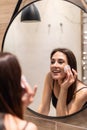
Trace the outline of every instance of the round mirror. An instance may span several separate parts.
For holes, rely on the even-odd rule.
[[[17,56],[19,60],[22,67],[23,73],[31,86],[35,86],[33,85],[37,83],[38,87],[37,93],[34,100],[34,102],[28,107],[32,110],[36,112],[41,101],[43,88],[44,84],[45,74],[49,71],[50,59],[50,54],[53,49],[57,47],[63,47],[68,48],[73,51],[76,57],[77,61],[78,75],[80,80],[82,80],[81,59],[81,32],[81,9],[74,5],[68,2],[60,0],[54,0],[56,1],[50,0],[46,0],[42,1],[38,1],[34,3],[40,13],[41,21],[37,22],[28,21],[26,24],[26,22],[22,22],[21,19],[22,12],[24,8],[20,11],[10,25],[7,31],[5,36],[4,41],[3,51],[7,51],[11,52]],[[49,116],[53,116],[54,117],[56,116],[55,109],[51,104]],[[29,6],[28,4],[26,7]]]

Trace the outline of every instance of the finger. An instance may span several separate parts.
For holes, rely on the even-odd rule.
[[[69,74],[67,75],[69,75],[71,80],[73,81],[71,82],[74,82],[77,76],[77,74],[76,70],[72,69],[73,70],[69,69],[68,70]]]
[[[27,93],[29,94],[29,98],[31,96],[35,96],[37,89],[37,85],[34,86],[34,89],[32,89],[30,85],[28,83],[24,75],[23,74],[21,80],[22,78],[22,84],[23,88],[25,88]]]
[[[72,72],[71,69],[68,69],[67,72],[67,76],[65,80],[65,83],[68,84],[69,87],[74,81],[74,77]]]
[[[77,71],[76,70],[72,68],[73,73],[77,75]]]
[[[26,80],[25,76],[23,74],[21,77],[21,84],[23,88],[25,88],[29,85],[27,81]]]
[[[35,85],[33,90],[30,88],[28,91],[29,97],[34,97],[36,93],[37,89],[37,85]]]
[[[72,76],[71,67],[68,65],[67,65],[64,67],[64,71],[67,73],[68,77]]]
[[[73,69],[72,69],[74,77],[75,80],[78,75],[78,73]]]
[[[37,90],[37,89],[38,88],[36,84],[34,87],[34,94],[36,94]]]
[[[21,80],[22,84],[21,82],[23,88],[27,91],[27,92],[32,93],[32,91],[31,87],[27,81],[24,75],[22,75]]]
[[[69,70],[68,68],[67,73],[67,81],[69,81],[72,77],[73,75],[70,68]]]

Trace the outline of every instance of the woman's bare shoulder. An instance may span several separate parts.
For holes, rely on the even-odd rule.
[[[82,82],[83,81],[78,81],[77,84],[77,92],[78,90],[85,91],[83,90],[87,91],[87,85]]]
[[[28,122],[28,124],[25,130],[38,130],[37,126],[33,123],[32,122]]]
[[[25,120],[20,120],[20,123],[18,123],[22,125],[20,125],[21,127],[21,129],[26,130],[37,130],[37,126],[32,122],[29,122]]]
[[[76,92],[76,96],[77,94],[79,98],[83,98],[82,99],[87,101],[87,85],[86,85],[82,82],[80,81],[78,84],[78,88]]]
[[[32,122],[28,122],[25,120],[23,120],[17,117],[10,114],[6,114],[5,119],[5,124],[6,128],[10,130],[11,128],[11,130],[14,129],[16,130],[17,127],[22,130],[33,130],[31,129],[36,130],[37,130],[37,126],[33,123]],[[12,125],[9,126],[9,121]]]

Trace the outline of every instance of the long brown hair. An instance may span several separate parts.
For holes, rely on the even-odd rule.
[[[9,113],[14,114],[20,118],[23,118],[22,102],[21,99],[22,95],[22,91],[21,82],[20,84],[21,80],[21,68],[19,63],[15,55],[12,54],[7,52],[0,52],[0,112]]]
[[[66,48],[58,48],[54,49],[51,53],[50,58],[51,59],[54,54],[58,51],[64,53],[66,55],[68,62],[69,66],[70,64],[71,70],[72,68],[75,69],[77,72],[77,63],[76,58],[73,52],[70,50]],[[72,100],[76,86],[76,79],[75,82],[69,87],[67,97],[67,103],[66,101],[67,104]]]

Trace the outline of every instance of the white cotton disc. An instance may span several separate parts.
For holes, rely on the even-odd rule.
[[[64,70],[65,73],[69,68],[70,70],[70,66],[69,65],[65,65]]]

